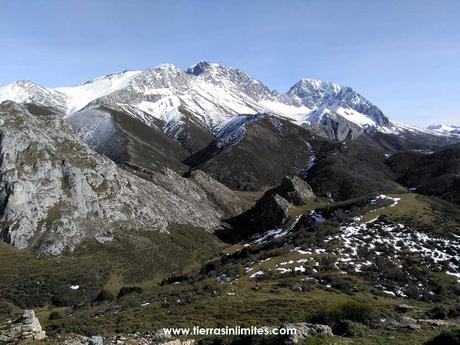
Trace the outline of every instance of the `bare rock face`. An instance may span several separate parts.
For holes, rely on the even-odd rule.
[[[46,337],[45,333],[42,329],[40,323],[33,310],[25,310],[23,316],[17,320],[12,323],[6,330],[0,330],[0,344],[11,344],[20,343],[27,340],[41,340]]]
[[[231,189],[219,182],[200,170],[196,170],[191,173],[190,179],[200,186],[204,190],[208,197],[208,199],[225,212],[225,217],[235,216],[242,213],[247,207],[237,195]]]
[[[278,195],[282,197],[291,203],[296,206],[301,206],[306,204],[309,200],[315,199],[315,195],[310,185],[299,177],[295,176],[288,176],[283,178],[281,184],[277,187],[271,190],[267,193],[274,195]]]
[[[350,121],[328,108],[323,108],[317,109],[309,115],[308,126],[312,128],[315,132],[324,137],[339,141],[348,141],[353,140],[362,135],[365,131],[362,127]]]
[[[286,200],[282,197],[278,195],[274,195],[261,199],[255,206],[256,211],[259,216],[258,219],[261,228],[265,229],[274,228],[285,224],[289,217],[288,212],[289,208],[293,206]]]
[[[231,225],[233,229],[224,229],[218,232],[218,236],[225,241],[236,242],[248,238],[257,233],[282,227],[286,224],[289,218],[289,209],[294,206],[300,206],[304,205],[309,201],[315,199],[316,197],[308,183],[296,176],[285,176],[280,185],[265,192],[263,196],[259,199],[253,207],[233,218],[227,219],[227,222]]]
[[[219,203],[208,201],[207,192],[198,185],[176,174],[167,174],[156,173],[153,183],[123,170],[110,160],[94,152],[75,136],[59,115],[51,112],[43,113],[30,113],[25,106],[10,102],[0,103],[0,214],[0,239],[20,248],[34,247],[50,254],[58,254],[67,249],[73,250],[83,239],[118,231],[147,230],[167,231],[169,224],[188,224],[210,230],[220,227],[220,218],[227,212],[221,209]]]
[[[257,233],[261,233],[268,230],[278,228],[286,224],[289,218],[289,210],[292,206],[292,204],[281,196],[277,194],[272,195],[267,193],[260,199],[259,199],[253,207],[247,211],[237,216],[227,220],[227,221],[233,228],[229,230],[226,229],[218,232],[218,236],[225,241],[236,242],[248,238]]]

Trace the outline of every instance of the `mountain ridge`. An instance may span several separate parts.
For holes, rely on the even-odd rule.
[[[39,103],[65,111],[67,116],[94,103],[112,107],[116,110],[122,110],[140,119],[149,125],[156,119],[165,122],[165,127],[180,126],[185,116],[178,109],[183,106],[192,116],[191,120],[215,133],[225,121],[241,114],[254,114],[260,112],[269,112],[288,119],[299,125],[306,125],[317,120],[312,114],[319,111],[333,112],[343,119],[364,129],[369,126],[385,131],[398,130],[389,119],[379,108],[353,89],[349,87],[326,81],[303,78],[296,83],[285,93],[270,89],[263,83],[237,68],[231,68],[205,61],[201,61],[187,69],[183,70],[172,64],[165,64],[141,71],[126,70],[95,78],[73,87],[46,88],[32,82],[19,84],[15,89],[12,83],[0,88],[0,101],[8,99],[15,101]]]

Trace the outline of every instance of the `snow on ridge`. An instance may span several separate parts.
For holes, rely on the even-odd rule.
[[[431,125],[427,127],[427,131],[428,130],[435,133],[443,135],[460,135],[460,126],[452,125],[441,124],[437,125]]]
[[[387,129],[388,130],[384,133],[396,134],[400,134],[400,133],[405,131],[417,134],[421,134],[419,133],[425,134],[432,135],[440,137],[441,136],[451,135],[451,133],[448,133],[431,129],[430,128],[424,129],[416,126],[404,124],[399,122],[393,121],[391,122],[392,126],[391,127]]]
[[[179,123],[180,115],[179,106],[195,117],[209,129],[214,132],[236,116],[243,114],[271,113],[279,117],[285,118],[298,125],[319,121],[328,109],[364,129],[370,127],[384,133],[393,134],[400,134],[405,131],[435,135],[453,135],[451,129],[460,131],[458,126],[423,129],[388,121],[378,108],[352,89],[329,81],[303,78],[284,94],[268,89],[264,84],[238,69],[208,62],[203,60],[184,71],[173,64],[162,64],[144,71],[134,71],[128,70],[99,77],[76,86],[69,87],[46,88],[28,81],[20,81],[0,87],[0,102],[9,99],[19,102],[33,102],[57,108],[68,114],[78,111],[97,99],[103,98],[142,121],[150,123],[153,118],[165,121],[168,128]],[[118,94],[121,100],[113,100],[112,96]],[[128,101],[123,101],[123,97],[127,97]]]
[[[67,99],[67,105],[68,113],[70,113],[81,109],[92,101],[101,97],[108,95],[117,90],[127,87],[132,79],[133,79],[142,72],[140,71],[126,71],[97,78],[74,87],[59,87],[52,90],[62,93]]]

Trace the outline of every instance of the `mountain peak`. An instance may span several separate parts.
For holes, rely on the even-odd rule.
[[[305,78],[293,85],[286,95],[292,98],[296,104],[305,106],[312,109],[327,108],[346,118],[350,121],[360,125],[381,126],[388,126],[390,121],[379,108],[351,88],[342,86],[332,82]]]
[[[453,125],[439,124],[437,125],[431,125],[427,127],[428,130],[433,131],[440,134],[449,134],[460,135],[460,126]]]
[[[130,77],[138,74],[142,72],[143,71],[133,70],[123,70],[123,71],[112,73],[95,78],[84,82],[78,85],[78,86],[91,84],[102,80],[109,80],[111,81],[126,77]]]
[[[10,100],[19,103],[34,103],[57,109],[65,112],[65,100],[63,95],[51,89],[46,88],[29,80],[18,80],[0,87],[0,103],[6,100]]]
[[[173,64],[161,64],[154,67],[153,70],[171,71],[183,71],[175,65]]]
[[[306,78],[302,78],[299,82],[294,85],[293,88],[297,86],[298,87],[309,87],[315,89],[323,89],[321,90],[329,89],[333,90],[337,92],[343,87],[338,84],[326,80],[322,80]]]
[[[208,71],[213,70],[222,66],[216,63],[211,63],[205,60],[202,60],[196,64],[193,65],[186,70],[186,73],[195,75],[197,76],[202,74]]]

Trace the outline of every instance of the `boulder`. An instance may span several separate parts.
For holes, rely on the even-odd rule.
[[[295,324],[286,324],[283,328],[290,329],[294,329],[296,330],[295,334],[289,335],[286,344],[298,344],[304,341],[306,338],[314,336],[333,336],[332,328],[327,325],[307,323],[297,323]]]
[[[395,307],[395,310],[400,313],[405,313],[413,309],[414,309],[414,307],[410,305],[406,304],[400,304]]]
[[[456,325],[458,324],[454,321],[447,320],[433,319],[419,319],[418,318],[417,323],[423,326],[426,325],[426,326],[437,327],[448,326],[452,325]]]
[[[18,343],[29,340],[43,340],[46,336],[45,332],[43,331],[40,323],[33,310],[25,310],[22,317],[16,320],[6,329],[0,331],[0,344],[11,344]]]
[[[282,197],[288,201],[292,204],[296,206],[301,206],[305,205],[309,201],[315,199],[315,195],[312,189],[309,184],[297,176],[285,176],[282,180],[279,186],[267,191],[267,194],[275,195],[276,194]]]
[[[252,208],[238,216],[227,220],[231,227],[230,230],[226,230],[216,233],[223,241],[236,242],[249,238],[256,233],[262,233],[268,230],[275,229],[285,225],[289,218],[288,209],[293,206],[285,199],[277,194],[273,195],[265,194]]]
[[[159,345],[191,345],[195,344],[195,341],[193,340],[172,340],[170,341],[164,342]]]

